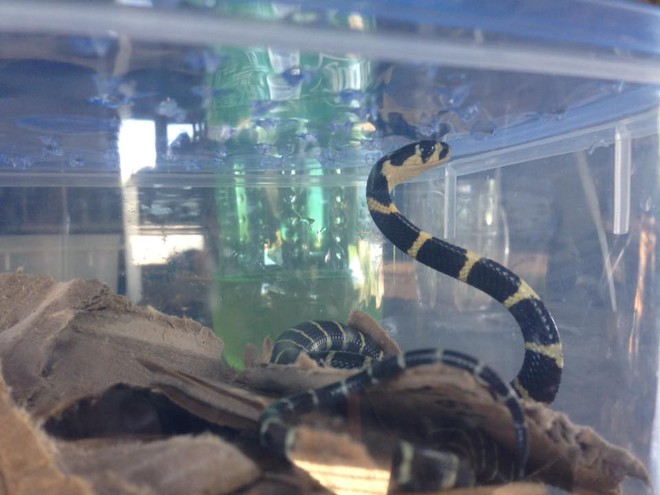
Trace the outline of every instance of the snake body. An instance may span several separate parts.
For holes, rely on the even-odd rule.
[[[530,286],[509,269],[494,261],[435,237],[419,228],[402,215],[392,200],[390,191],[399,184],[448,161],[450,156],[450,149],[446,143],[433,141],[422,141],[404,147],[382,158],[374,165],[367,182],[367,202],[372,218],[385,237],[401,250],[416,260],[442,273],[466,283],[484,292],[505,306],[520,326],[525,344],[525,354],[522,366],[512,385],[522,397],[548,403],[553,402],[559,386],[563,364],[563,351],[556,324],[543,302]]]
[[[375,361],[362,371],[341,381],[316,389],[311,389],[274,401],[263,412],[260,418],[260,437],[263,444],[281,456],[288,458],[291,451],[295,449],[297,431],[289,424],[292,418],[310,412],[332,408],[353,394],[417,366],[439,363],[466,371],[491,390],[510,412],[516,439],[516,472],[519,477],[523,476],[528,454],[528,443],[526,422],[517,394],[510,385],[500,379],[496,372],[471,356],[451,350],[433,349],[424,349],[406,352],[380,361]],[[407,462],[414,463],[415,455],[406,455]],[[410,448],[408,444],[404,443],[402,449]],[[400,486],[406,486],[403,481]]]
[[[301,323],[284,331],[276,340],[272,353],[271,362],[279,364],[290,364],[295,362],[301,352],[304,352],[320,364],[335,368],[361,368],[373,360],[380,360],[385,356],[379,344],[370,337],[351,326],[336,321],[320,320],[313,320]]]
[[[563,351],[556,324],[542,301],[526,282],[501,264],[435,237],[420,229],[401,214],[390,196],[393,188],[425,171],[443,164],[449,160],[450,150],[446,143],[435,141],[421,141],[403,147],[381,158],[373,167],[367,181],[367,205],[374,222],[387,239],[414,259],[440,272],[481,290],[505,306],[520,326],[525,344],[525,355],[521,369],[510,385],[503,382],[493,370],[470,356],[453,351],[431,349],[407,352],[381,360],[382,354],[376,344],[349,326],[330,321],[311,321],[286,330],[276,342],[271,361],[280,364],[293,363],[301,352],[305,352],[320,362],[338,367],[366,367],[363,371],[344,380],[315,390],[309,390],[275,401],[263,411],[260,423],[261,442],[284,457],[295,447],[296,429],[289,424],[293,417],[315,410],[329,409],[352,394],[416,366],[439,363],[465,370],[490,389],[509,410],[516,436],[516,473],[522,478],[528,453],[526,422],[518,397],[550,403],[554,400],[560,383],[563,364]],[[418,457],[409,453],[398,457],[407,465],[394,467],[392,476],[400,472],[408,472]],[[401,452],[407,452],[410,448],[404,441]],[[400,480],[399,486],[406,487],[406,480]]]

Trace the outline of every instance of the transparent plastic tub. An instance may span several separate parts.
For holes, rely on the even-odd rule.
[[[562,386],[553,407],[639,456],[660,484],[657,406],[658,334],[657,227],[660,145],[660,9],[643,3],[597,0],[507,2],[447,1],[315,1],[243,2],[127,0],[114,2],[1,2],[0,9],[0,259],[3,271],[48,275],[60,280],[96,278],[137,303],[196,320],[213,329],[225,344],[224,360],[241,369],[245,345],[257,345],[297,322],[312,319],[346,320],[352,308],[368,312],[384,325],[404,351],[428,346],[458,349],[480,358],[508,379],[518,370],[523,350],[519,329],[505,309],[477,291],[421,265],[393,248],[370,221],[364,190],[369,170],[382,155],[418,139],[442,139],[452,146],[452,161],[396,189],[394,200],[413,222],[438,236],[499,261],[524,278],[543,298],[558,324],[566,352]],[[632,482],[625,493],[644,493],[644,488]]]

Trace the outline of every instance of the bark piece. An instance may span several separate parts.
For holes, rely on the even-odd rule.
[[[399,354],[401,350],[398,344],[393,340],[388,332],[372,317],[368,314],[359,310],[355,310],[350,313],[347,324],[352,326],[364,334],[367,335],[377,342],[383,351],[385,358]]]
[[[58,464],[56,445],[34,423],[26,412],[16,407],[11,399],[4,380],[0,376],[0,479],[0,495],[31,495],[41,493],[57,495],[93,495],[94,491],[89,483],[81,477],[63,473]]]
[[[90,480],[99,495],[112,494],[129,489],[137,493],[167,495],[194,493],[228,494],[255,481],[260,476],[260,470],[255,464],[235,447],[215,435],[206,434],[199,436],[180,436],[150,442],[132,441],[94,441],[60,442],[59,446],[63,464],[68,471]]]
[[[79,398],[99,395],[110,386],[120,383],[145,387],[151,382],[151,373],[138,361],[137,357],[171,366],[201,377],[220,378],[230,371],[221,362],[223,344],[210,330],[191,320],[167,316],[151,308],[133,305],[124,297],[112,294],[106,286],[97,281],[75,280],[61,284],[48,277],[17,274],[0,274],[0,356],[6,381],[12,387],[14,400],[25,407],[37,418],[46,418]]]
[[[213,424],[239,429],[248,429],[256,431],[259,417],[268,400],[248,391],[217,380],[207,380],[173,368],[146,360],[139,361],[153,373],[151,386],[153,390],[158,391],[189,412]]]

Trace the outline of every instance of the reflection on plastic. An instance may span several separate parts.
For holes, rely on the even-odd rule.
[[[390,473],[384,470],[370,468],[369,469],[343,465],[322,464],[308,461],[296,460],[295,465],[307,472],[318,481],[326,488],[338,495],[378,495],[387,493],[389,483]]]
[[[122,121],[118,135],[118,148],[120,160],[121,179],[122,184],[126,184],[137,171],[143,168],[154,168],[156,164],[155,133],[155,124],[153,120],[126,119]]]

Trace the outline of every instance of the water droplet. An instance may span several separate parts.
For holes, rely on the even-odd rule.
[[[365,163],[368,165],[373,165],[379,158],[381,156],[377,153],[366,153],[364,156]]]
[[[259,154],[265,154],[269,153],[272,149],[273,145],[269,143],[257,143],[255,146],[255,151]]]
[[[353,122],[347,121],[349,122],[334,122],[330,123],[330,131],[335,134],[338,133],[351,133],[354,125]]]
[[[214,99],[223,97],[233,92],[230,90],[226,90],[214,88],[206,85],[200,85],[198,86],[193,86],[190,90],[193,95],[198,96],[201,100],[200,106],[203,108],[207,108],[213,103]]]
[[[544,121],[549,122],[553,121],[557,122],[561,121],[565,118],[565,114],[563,109],[557,109],[557,110],[543,114],[542,117]]]
[[[496,129],[495,123],[491,121],[479,121],[471,128],[471,134],[474,139],[480,140],[485,139],[493,135]]]
[[[273,154],[267,154],[262,157],[260,164],[261,168],[266,169],[274,169],[278,168],[283,163],[284,159],[281,155]]]
[[[155,112],[159,115],[166,117],[174,121],[179,122],[183,121],[186,117],[186,113],[178,104],[175,100],[170,98],[166,98],[166,99],[160,102],[156,107]]]
[[[84,166],[84,159],[80,156],[74,156],[69,159],[69,167],[72,168],[80,168]]]
[[[278,121],[277,119],[268,117],[269,118],[263,118],[255,119],[254,122],[255,126],[261,127],[261,128],[265,130],[269,130],[273,129],[277,127]]]
[[[375,144],[373,139],[362,139],[360,142],[362,149],[367,150],[374,150],[375,148]]]
[[[341,91],[337,94],[337,98],[339,102],[345,105],[351,105],[360,106],[364,100],[366,95],[363,91],[357,90],[348,89]]]
[[[318,158],[319,163],[324,167],[333,165],[336,161],[338,157],[336,151],[332,148],[325,148],[320,151]]]
[[[107,108],[116,110],[130,104],[123,96],[114,94],[107,93],[103,93],[89,98],[87,101],[93,105],[101,106]]]
[[[470,93],[471,88],[470,84],[464,83],[466,84],[461,84],[451,89],[447,103],[448,107],[453,109],[461,107],[467,98]]]
[[[193,160],[184,160],[182,164],[184,168],[184,170],[189,172],[192,171],[197,171],[201,169],[201,167],[198,162],[197,162]]]
[[[301,83],[303,79],[303,73],[301,67],[298,65],[289,68],[283,71],[281,75],[285,82],[291,86],[295,86]]]
[[[101,156],[102,160],[107,164],[108,168],[113,170],[118,169],[119,165],[119,153],[117,149],[110,149],[103,152]]]
[[[653,200],[651,196],[647,196],[640,204],[642,211],[646,212],[650,212],[653,207]]]
[[[318,141],[318,136],[315,134],[310,132],[306,132],[308,133],[297,134],[297,137],[300,139],[306,144],[312,145],[317,143]]]
[[[624,81],[616,81],[611,84],[611,89],[613,93],[618,94],[623,92],[626,86],[626,82]]]
[[[46,132],[52,131],[58,133],[58,135],[65,134],[90,133],[115,133],[118,128],[118,119],[101,119],[88,117],[68,115],[64,116],[60,115],[33,115],[16,120],[16,124],[21,127],[26,127],[35,130]]]
[[[222,65],[226,63],[230,56],[226,54],[219,54],[207,49],[202,50],[190,50],[185,56],[185,64],[194,71],[198,72],[215,73]]]
[[[395,337],[400,334],[399,323],[395,317],[390,316],[385,318],[381,319],[381,324],[387,331],[391,336]]]
[[[252,102],[252,114],[255,116],[264,116],[278,107],[282,105],[279,101],[265,100],[257,100]]]
[[[225,165],[229,162],[228,155],[228,151],[225,145],[220,145],[215,151],[212,157],[212,163],[216,166],[221,167]]]
[[[419,124],[421,125],[417,126],[417,131],[419,135],[423,137],[428,138],[433,135],[434,131],[434,129],[432,125],[424,124]]]
[[[42,156],[47,158],[50,157],[60,157],[64,154],[64,150],[58,141],[52,136],[41,136],[40,139],[43,145],[41,152]]]
[[[604,148],[609,146],[609,143],[603,139],[601,139],[591,144],[587,151],[588,154],[591,155],[598,149],[600,148]]]
[[[23,157],[13,157],[11,160],[12,167],[18,170],[25,170],[31,168],[34,163],[34,158],[27,156]]]

